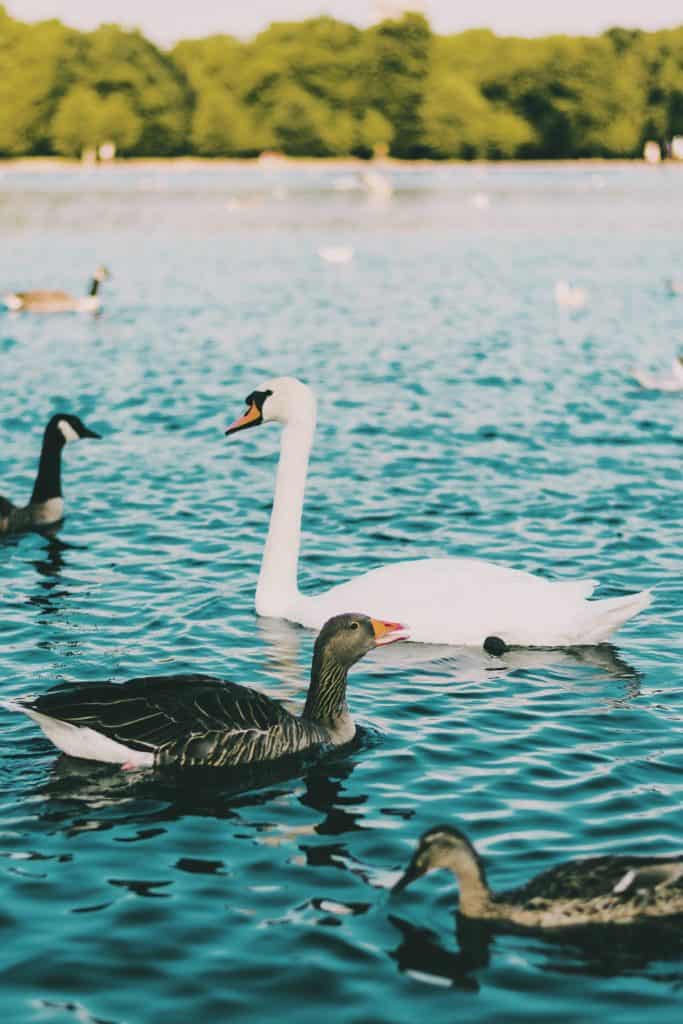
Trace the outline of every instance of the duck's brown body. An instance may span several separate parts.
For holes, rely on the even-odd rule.
[[[459,889],[459,913],[466,918],[537,930],[557,930],[605,924],[630,925],[656,918],[681,916],[683,926],[683,856],[671,857],[605,856],[567,862],[538,875],[521,888],[494,894],[487,884],[483,863],[466,836],[449,826],[440,826],[425,833],[409,866],[395,888],[402,889],[427,871],[439,868],[451,869],[457,880]]]

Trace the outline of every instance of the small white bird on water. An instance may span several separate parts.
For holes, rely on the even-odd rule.
[[[329,246],[327,247],[321,247],[318,251],[320,258],[324,261],[333,264],[347,264],[352,261],[354,254],[354,249],[350,246]]]
[[[673,361],[669,376],[660,376],[652,374],[647,371],[637,368],[632,371],[632,375],[642,388],[650,390],[656,390],[670,392],[683,391],[683,357],[679,356]]]
[[[554,296],[557,305],[563,308],[578,310],[585,307],[588,300],[588,294],[586,290],[577,286],[573,286],[567,281],[561,280],[556,283],[554,290]]]

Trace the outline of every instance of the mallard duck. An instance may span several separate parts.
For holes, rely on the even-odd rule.
[[[446,867],[454,874],[459,888],[459,912],[466,918],[506,923],[529,929],[559,929],[598,924],[632,924],[652,918],[683,914],[683,857],[602,856],[566,862],[541,873],[521,888],[493,894],[487,883],[484,864],[468,838],[460,831],[447,824],[430,829],[424,833],[406,871],[394,886],[394,892],[399,891],[429,871]]]
[[[1,702],[5,707],[31,717],[58,748],[71,756],[134,768],[170,766],[220,768],[275,762],[285,756],[320,751],[351,742],[356,732],[346,701],[347,671],[371,649],[406,638],[406,631],[397,623],[381,622],[363,615],[345,614],[335,617],[325,624],[315,642],[308,695],[301,716],[290,713],[281,703],[253,689],[226,681],[197,674],[136,678],[119,685],[110,682],[71,684],[38,696],[27,696]]]
[[[18,507],[6,498],[0,496],[0,534],[17,532],[54,525],[63,518],[64,505],[61,488],[61,452],[66,443],[86,438],[100,439],[100,435],[86,427],[79,417],[70,414],[59,413],[52,416],[45,428],[41,450],[38,471],[30,501],[27,506]]]
[[[102,305],[99,290],[100,284],[111,276],[105,267],[101,266],[96,269],[91,280],[87,294],[79,297],[60,290],[37,290],[5,293],[3,299],[8,309],[13,312],[24,311],[42,313],[81,312],[88,313],[97,313]]]

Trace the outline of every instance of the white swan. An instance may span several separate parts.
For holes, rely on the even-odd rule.
[[[633,369],[632,374],[636,381],[645,389],[672,392],[683,390],[683,357],[678,357],[673,361],[670,376],[658,376],[641,369]]]
[[[528,646],[591,644],[605,640],[613,631],[652,601],[650,591],[598,601],[586,601],[598,583],[594,579],[551,582],[535,575],[471,558],[439,558],[396,563],[373,570],[316,596],[305,596],[298,591],[297,576],[302,511],[309,455],[315,431],[316,405],[312,389],[293,377],[272,379],[247,397],[248,410],[227,429],[226,435],[269,421],[280,422],[283,428],[273,507],[256,593],[256,610],[259,615],[282,618],[316,630],[334,614],[351,610],[405,623],[412,641],[480,647],[487,636],[496,635],[509,644]]]

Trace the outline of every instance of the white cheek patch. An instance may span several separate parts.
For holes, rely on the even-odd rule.
[[[60,419],[57,425],[64,438],[65,442],[76,441],[80,439],[78,434],[71,425],[65,419]]]

